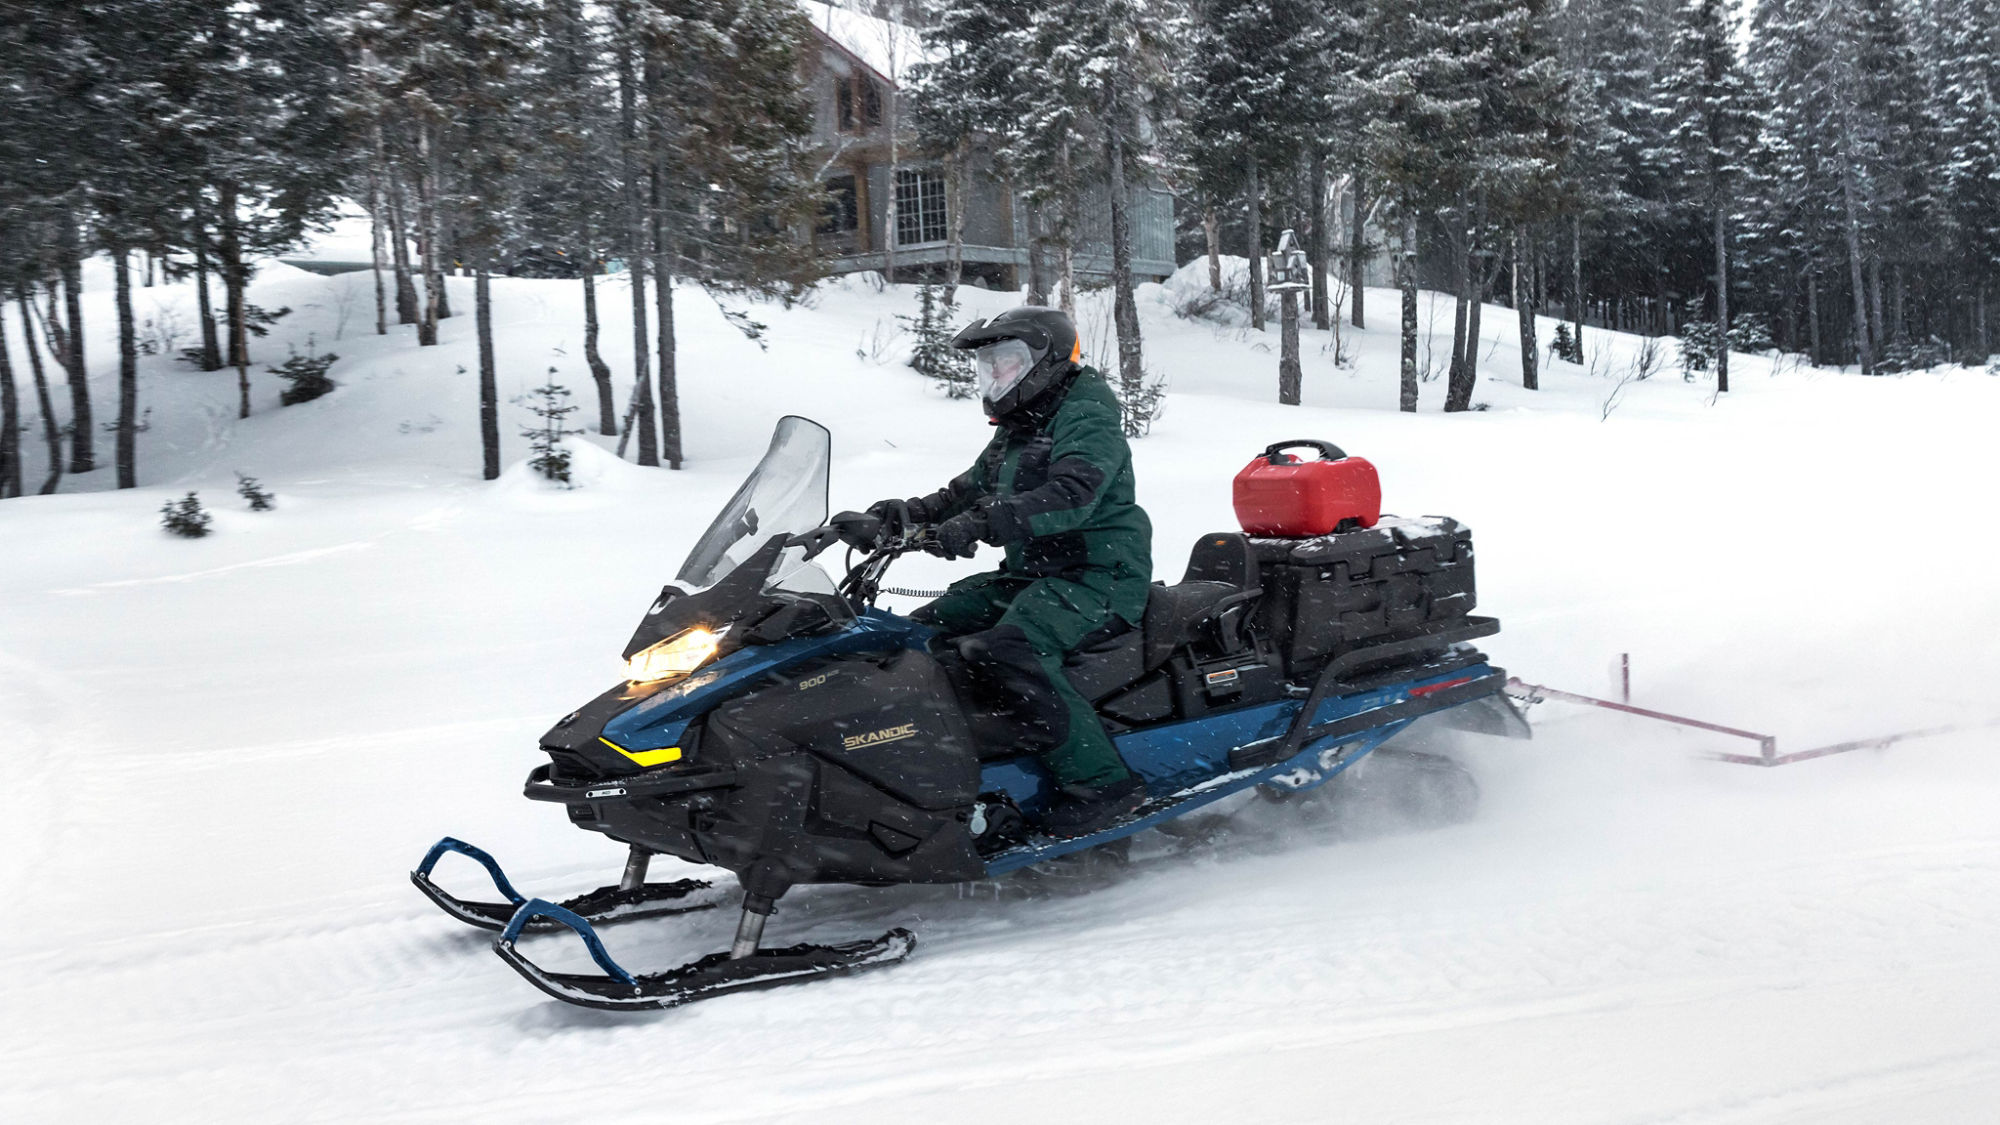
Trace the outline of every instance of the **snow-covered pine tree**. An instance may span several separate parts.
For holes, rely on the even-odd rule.
[[[950,399],[968,399],[976,395],[976,381],[967,353],[950,347],[950,342],[956,331],[953,324],[955,304],[941,295],[938,286],[926,281],[918,287],[918,312],[898,315],[911,334],[913,342],[909,366],[940,386]]]
[[[201,507],[196,491],[188,491],[180,501],[167,500],[161,508],[162,526],[169,533],[179,537],[196,538],[208,535],[213,516]]]
[[[1265,236],[1264,196],[1273,176],[1293,176],[1318,145],[1335,85],[1328,6],[1320,0],[1192,0],[1186,68],[1180,79],[1181,112],[1186,127],[1177,132],[1187,150],[1180,155],[1202,192],[1217,200],[1240,196],[1244,201],[1252,326],[1261,330],[1264,324],[1262,256],[1272,249]]]
[[[2000,316],[2000,296],[1995,293],[2000,280],[2000,4],[1993,0],[1940,0],[1936,23],[1936,117],[1939,129],[1939,191],[1941,211],[1949,215],[1958,240],[1951,256],[1961,271],[1961,287],[1969,290],[1969,317],[1963,335],[1978,357],[1985,358],[2000,350],[1994,319]]]
[[[1025,5],[995,3],[991,0],[944,0],[931,6],[930,21],[923,31],[923,40],[935,57],[910,68],[909,119],[926,149],[947,154],[953,198],[944,303],[953,304],[962,274],[965,207],[974,150],[984,142],[996,157],[996,174],[1011,181],[1017,173],[1006,159],[1022,114],[1021,100],[1027,89],[1019,77],[1028,70],[1017,53],[1024,45],[1029,12]]]
[[[1144,394],[1146,381],[1132,270],[1131,219],[1132,191],[1157,134],[1153,124],[1166,107],[1173,79],[1167,67],[1185,30],[1172,2],[1158,0],[1040,0],[1027,32],[1028,57],[1043,61],[1046,81],[1032,86],[1027,96],[1025,144],[1053,141],[1059,180],[1074,181],[1082,162],[1088,159],[1102,168],[1107,189],[1112,263],[1113,318],[1118,345],[1118,389],[1122,401],[1135,402]],[[1135,431],[1134,419],[1128,415],[1127,431]]]
[[[1729,291],[1729,218],[1736,205],[1735,191],[1745,175],[1745,159],[1757,136],[1758,116],[1753,92],[1738,59],[1735,22],[1725,0],[1687,0],[1677,14],[1664,77],[1669,119],[1670,171],[1676,195],[1690,209],[1701,213],[1710,234],[1713,257],[1711,283],[1713,320],[1719,340],[1727,338],[1730,322]],[[1719,392],[1728,392],[1728,348],[1717,346],[1714,364]]]

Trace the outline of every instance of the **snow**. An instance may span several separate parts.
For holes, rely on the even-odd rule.
[[[1305,335],[1305,406],[1276,406],[1276,335],[1174,317],[1175,282],[1141,291],[1149,365],[1172,384],[1165,415],[1134,451],[1162,578],[1175,579],[1196,535],[1229,524],[1228,479],[1271,440],[1324,437],[1378,465],[1390,511],[1451,514],[1476,533],[1482,607],[1505,626],[1484,648],[1524,679],[1602,696],[1619,652],[1633,653],[1635,703],[1776,734],[1784,751],[1914,727],[1965,724],[1962,733],[1764,771],[1704,760],[1731,740],[1550,702],[1535,709],[1535,742],[1469,742],[1456,751],[1485,789],[1479,817],[1445,831],[1345,833],[1280,804],[1245,808],[1236,838],[1076,893],[1000,894],[993,888],[807,889],[783,903],[771,940],[842,940],[907,925],[922,943],[907,965],[637,1018],[573,1009],[541,996],[408,886],[405,871],[446,832],[492,849],[524,890],[560,897],[615,879],[622,855],[518,794],[541,730],[617,676],[619,645],[786,412],[811,415],[834,431],[836,507],[932,488],[965,466],[987,433],[975,406],[943,399],[900,364],[895,318],[916,300],[858,277],[827,284],[805,308],[750,310],[771,327],[762,352],[697,293],[678,301],[687,470],[642,470],[576,438],[580,489],[559,491],[524,472],[526,410],[503,405],[507,474],[480,482],[471,316],[445,321],[439,348],[373,336],[371,279],[265,266],[250,299],[297,310],[255,347],[267,363],[292,346],[339,353],[331,396],[280,410],[278,380],[255,367],[255,414],[235,419],[235,375],[143,361],[139,490],[114,492],[109,468],[0,507],[0,739],[13,775],[0,794],[0,885],[16,914],[0,946],[0,1120],[188,1120],[1022,1121],[1953,1122],[1982,1119],[2000,1099],[2000,820],[1994,696],[2000,611],[1989,441],[2000,381],[1969,368],[1874,380],[1740,355],[1728,396],[1669,370],[1612,395],[1639,342],[1586,329],[1594,369],[1552,363],[1539,393],[1518,388],[1512,313],[1488,308],[1476,413],[1442,415],[1443,380],[1424,383],[1422,414],[1396,413],[1394,293],[1370,290],[1371,329],[1343,336],[1356,365],[1337,368],[1325,332]],[[574,282],[494,279],[503,401],[557,374],[592,416]],[[609,929],[611,951],[634,970],[659,969],[725,946],[734,919],[721,912]],[[208,539],[169,539],[156,510],[192,488],[217,515]],[[115,401],[115,347],[102,333],[88,341],[100,422]],[[897,584],[931,588],[971,566],[921,559],[897,570]],[[232,494],[239,469],[277,494],[276,511],[252,514]],[[1082,316],[1089,355],[1108,356],[1108,314],[1092,294]],[[557,968],[586,964],[576,943],[537,936],[527,950]],[[140,289],[138,310],[175,309],[192,324],[190,289]],[[472,865],[448,859],[438,878],[461,893],[479,889]],[[113,324],[108,293],[92,287],[85,311],[100,334]],[[605,358],[624,372],[630,336],[610,322]],[[1450,304],[1425,297],[1425,322],[1450,338]],[[971,311],[990,315],[1012,298],[970,290]],[[39,430],[30,430],[28,479],[41,475]],[[471,309],[470,281],[452,278],[454,307]]]

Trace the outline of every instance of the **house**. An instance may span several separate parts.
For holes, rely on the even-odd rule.
[[[805,76],[815,102],[814,139],[829,203],[814,236],[837,274],[885,269],[892,254],[899,281],[943,275],[953,219],[943,164],[936,155],[918,150],[907,123],[891,138],[889,123],[896,115],[896,102],[911,68],[927,57],[919,29],[818,0],[798,0],[816,35],[817,57],[807,59]],[[1013,290],[1026,280],[1029,257],[1029,210],[1018,191],[992,174],[991,153],[975,145],[964,217],[963,273],[968,283]],[[1142,176],[1134,176],[1131,212],[1135,281],[1161,281],[1174,271],[1174,200],[1170,191]],[[1085,192],[1074,264],[1081,280],[1108,279],[1112,267],[1107,192],[1101,184]]]

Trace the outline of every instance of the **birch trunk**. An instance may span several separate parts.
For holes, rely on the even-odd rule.
[[[420,346],[435,346],[438,341],[438,321],[441,315],[440,296],[443,287],[442,248],[439,233],[437,160],[427,123],[418,128],[420,172],[418,186],[418,218],[421,236],[422,265],[425,289],[424,300],[418,324],[418,342]]]
[[[387,171],[389,203],[390,235],[392,239],[391,260],[393,266],[398,324],[419,324],[419,307],[409,250],[409,237],[404,193],[400,177],[392,171]]]
[[[682,464],[682,440],[677,391],[677,363],[673,299],[673,284],[676,271],[672,244],[664,213],[665,140],[656,134],[651,180],[652,190],[651,227],[657,327],[658,364],[658,407],[660,415],[660,455],[670,469],[679,470]]]
[[[239,419],[248,418],[252,409],[248,372],[247,316],[246,289],[237,216],[237,187],[233,181],[225,181],[220,190],[222,233],[221,249],[223,278],[225,286],[228,341],[227,349],[231,364],[236,367],[239,378]]]
[[[643,202],[640,193],[641,169],[637,112],[637,75],[634,56],[636,30],[630,0],[622,0],[618,7],[620,30],[617,59],[619,92],[626,254],[632,309],[634,389],[625,432],[621,437],[617,452],[622,457],[635,424],[639,442],[637,463],[655,467],[659,464],[657,438],[651,397],[650,340],[646,294],[647,253]]]
[[[371,234],[371,268],[374,287],[376,314],[376,332],[378,336],[387,334],[387,290],[384,276],[386,252],[386,240],[384,226],[384,194],[378,165],[371,168],[369,176]]]

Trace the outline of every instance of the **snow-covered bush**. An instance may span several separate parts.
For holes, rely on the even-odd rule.
[[[239,483],[237,491],[238,495],[247,501],[251,511],[268,511],[274,508],[274,495],[263,488],[257,478],[238,472],[236,475]]]
[[[574,488],[571,473],[571,451],[562,443],[565,436],[585,432],[580,429],[569,428],[564,424],[567,416],[580,408],[568,402],[571,391],[553,381],[558,369],[550,367],[550,381],[513,401],[528,408],[538,418],[537,424],[521,428],[521,435],[530,440],[532,453],[527,465],[535,472],[549,481]]]
[[[190,491],[179,501],[168,500],[161,508],[162,525],[166,531],[179,537],[196,538],[206,536],[213,517],[202,508],[195,492]]]
[[[331,353],[319,355],[311,354],[314,341],[309,336],[307,354],[300,354],[295,350],[283,364],[268,368],[269,372],[287,380],[290,386],[281,394],[281,404],[287,406],[311,401],[334,390],[336,385],[326,374],[339,357]]]
[[[1728,335],[1731,350],[1740,353],[1762,354],[1776,347],[1774,337],[1766,320],[1758,313],[1745,313],[1732,318]]]
[[[1928,369],[1950,363],[1950,348],[1947,342],[1934,335],[1923,340],[1903,340],[1892,343],[1885,347],[1877,367],[1878,373],[1889,374]]]

